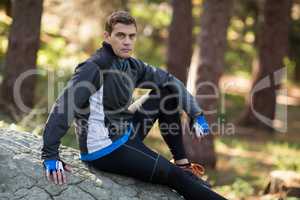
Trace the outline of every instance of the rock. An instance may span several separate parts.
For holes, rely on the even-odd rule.
[[[296,172],[292,171],[285,171],[275,170],[277,171],[272,171],[270,174],[270,180],[268,185],[265,190],[264,194],[273,194],[280,193],[290,197],[300,197],[300,174]]]
[[[41,138],[29,133],[4,129],[0,129],[0,199],[28,199],[32,200],[39,199],[51,199],[58,200],[62,199],[83,200],[144,200],[148,199],[163,200],[177,200],[182,199],[179,195],[165,186],[150,184],[131,178],[89,169],[79,160],[79,154],[78,150],[62,146],[61,151],[61,156],[65,162],[72,165],[73,174],[67,173],[68,184],[61,186],[48,182],[44,176],[44,172],[40,158],[40,151],[42,143]]]

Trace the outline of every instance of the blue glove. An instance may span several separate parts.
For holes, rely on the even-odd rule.
[[[209,126],[203,114],[199,115],[194,119],[194,120],[192,128],[197,138],[200,138],[206,136],[210,134],[210,131]]]
[[[64,170],[64,163],[62,161],[56,160],[44,160],[44,162],[43,162],[47,175],[53,173],[51,172],[56,172],[58,171],[63,172]]]
[[[46,176],[48,181],[52,182],[52,181],[56,184],[61,184],[59,185],[66,183],[66,177],[65,170],[69,172],[71,172],[71,170],[70,166],[69,166],[62,161],[61,160],[57,160],[53,159],[55,160],[44,160],[43,164],[45,168],[46,172]]]

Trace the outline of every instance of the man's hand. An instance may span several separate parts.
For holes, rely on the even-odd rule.
[[[63,162],[59,160],[44,160],[44,162],[43,162],[46,172],[46,176],[48,181],[52,182],[52,181],[56,184],[57,184],[61,185],[66,183],[66,178],[65,171],[71,172],[71,167]]]
[[[209,126],[203,114],[198,115],[193,121],[192,124],[192,130],[198,139],[210,134],[210,131]]]

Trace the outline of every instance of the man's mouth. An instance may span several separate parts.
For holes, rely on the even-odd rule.
[[[122,52],[129,53],[131,50],[132,49],[121,49]]]

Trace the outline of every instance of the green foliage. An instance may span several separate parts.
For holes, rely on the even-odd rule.
[[[248,76],[251,76],[252,64],[253,60],[257,57],[257,50],[256,45],[258,25],[258,11],[257,2],[253,1],[246,0],[244,1],[235,1],[233,9],[233,13],[228,30],[228,49],[225,55],[225,59],[226,65],[225,72],[227,73],[236,74],[236,72],[240,73],[241,71]]]
[[[71,126],[64,137],[63,136],[61,143],[62,141],[62,145],[68,146],[76,149],[79,149],[79,146],[77,141],[76,136],[74,129],[74,126]]]
[[[166,57],[162,57],[161,53],[164,52],[165,48],[166,47],[163,47],[154,43],[150,37],[148,37],[141,35],[137,41],[136,46],[138,49],[138,51],[136,53],[136,57],[147,62],[152,65],[159,67],[163,66],[166,61]]]
[[[3,10],[1,9],[6,10],[7,6],[9,6],[10,2],[10,0],[0,0],[0,10]]]
[[[289,80],[294,80],[293,74],[295,70],[296,67],[300,67],[300,26],[300,20],[298,19],[290,18],[292,19],[291,22],[289,38],[290,58],[292,65],[291,67],[287,66],[288,68],[288,74]],[[299,9],[299,4],[298,7]]]
[[[145,0],[144,3],[152,3],[159,4],[165,2],[169,2],[166,0]]]
[[[130,4],[130,8],[132,15],[136,18],[138,25],[138,37],[136,45],[136,57],[146,61],[150,64],[157,66],[164,66],[166,59],[166,40],[168,27],[171,21],[171,10],[168,4],[150,1],[146,4],[142,2],[138,1]]]
[[[47,66],[47,68],[51,66],[52,68],[57,69],[59,68],[58,63],[59,58],[62,58],[67,55],[65,55],[64,47],[66,46],[66,42],[65,39],[59,36],[58,36],[51,38],[51,42],[46,42],[48,43],[42,42],[42,43],[41,47],[38,53],[38,64],[41,66]]]
[[[229,122],[235,120],[241,113],[245,105],[245,98],[242,96],[234,94],[230,94],[226,93],[221,95],[225,95],[224,99],[224,102],[222,102],[223,106],[225,106],[225,110],[223,111],[226,113],[222,113],[224,118]],[[223,101],[223,100],[219,99],[219,104],[221,107],[221,101]],[[222,108],[218,109],[221,110],[221,109]]]
[[[238,15],[232,18],[228,30],[228,49],[225,54],[225,58],[226,66],[225,71],[228,73],[234,73],[242,71],[248,74],[252,73],[251,72],[253,59],[256,57],[256,49],[254,45],[255,39],[255,34],[253,28],[253,24],[247,22],[247,18],[243,20],[240,19]],[[254,20],[249,15],[248,20],[249,21]]]
[[[271,141],[273,142],[268,142],[266,145],[266,150],[273,155],[274,163],[277,169],[284,170],[291,170],[298,171],[300,174],[300,160],[299,158],[300,144],[298,143],[275,141]]]
[[[285,57],[283,61],[284,65],[283,67],[287,68],[286,69],[286,77],[283,77],[284,84],[286,84],[290,82],[291,83],[292,83],[294,79],[294,75],[297,63],[296,64],[297,60],[296,62],[297,58],[291,59],[287,57]]]
[[[7,49],[8,41],[7,37],[8,39],[9,24],[8,24],[5,22],[0,20],[0,74],[1,76],[1,72],[3,68],[2,68],[4,61],[4,57]]]
[[[254,190],[249,181],[241,179],[242,178],[237,178],[234,182],[233,184],[220,187],[215,188],[222,193],[225,193],[227,198],[230,199],[242,199],[246,197],[250,196],[254,194]]]
[[[283,170],[291,170],[300,172],[300,161],[299,159],[295,159],[295,157],[291,157],[284,155],[280,155],[275,158],[275,165],[276,165],[278,169]]]

